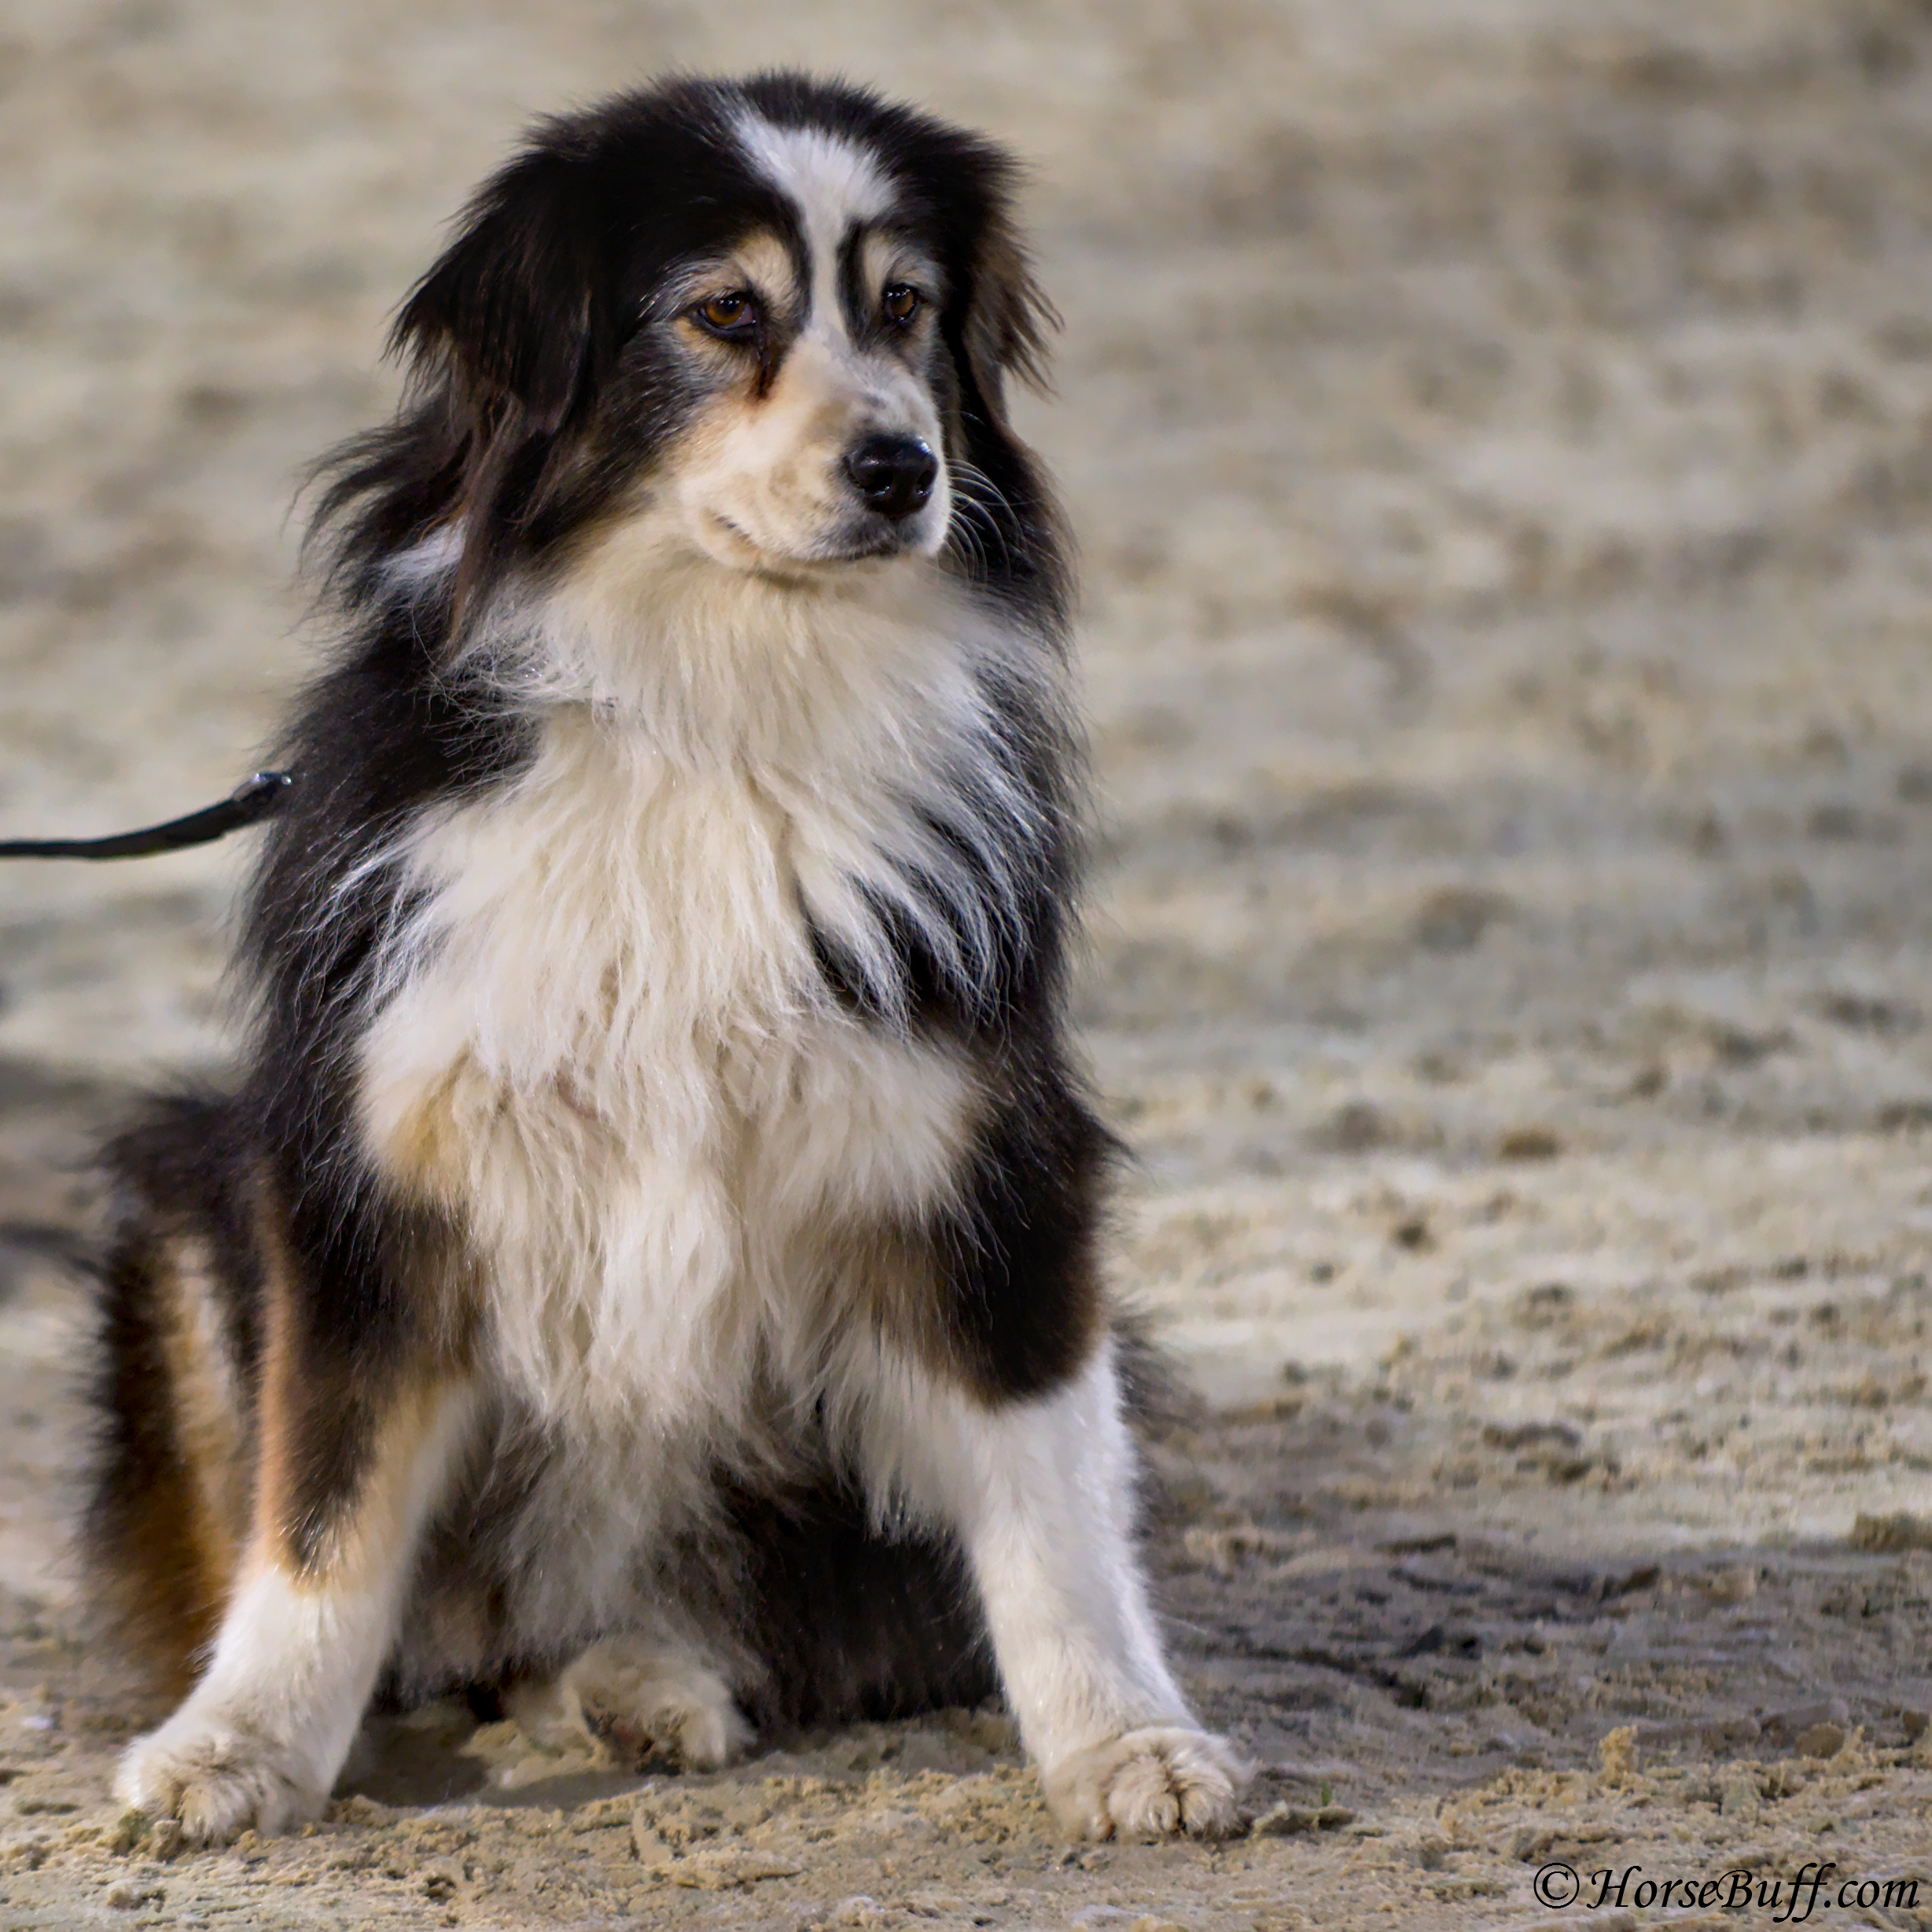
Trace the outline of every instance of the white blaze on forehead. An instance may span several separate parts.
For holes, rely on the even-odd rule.
[[[843,137],[817,127],[782,127],[749,112],[738,122],[738,136],[754,167],[791,201],[799,212],[808,256],[811,298],[810,330],[844,335],[844,321],[838,284],[841,251],[855,226],[878,220],[890,211],[894,200],[890,182],[873,156]]]

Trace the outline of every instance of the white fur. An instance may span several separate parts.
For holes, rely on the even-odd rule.
[[[799,210],[811,263],[814,315],[837,316],[839,307],[837,275],[839,252],[853,227],[876,222],[892,211],[893,186],[874,156],[834,132],[815,127],[778,127],[756,113],[746,112],[737,123],[739,142],[753,164]]]
[[[670,1756],[685,1770],[713,1771],[734,1761],[752,1741],[752,1732],[738,1712],[730,1687],[719,1672],[684,1644],[641,1632],[627,1632],[593,1643],[552,1681],[528,1681],[512,1690],[505,1708],[533,1741],[551,1745],[608,1739],[633,1758],[657,1752]]]
[[[420,594],[431,584],[454,571],[463,554],[460,534],[452,528],[436,530],[410,547],[391,554],[384,565],[384,575],[390,591],[399,599]]]
[[[551,1638],[620,1614],[631,1602],[630,1551],[707,1495],[707,1458],[727,1444],[754,1462],[783,1446],[755,1442],[754,1399],[773,1386],[805,1405],[848,1372],[825,1297],[823,1229],[919,1213],[945,1199],[982,1101],[973,1074],[950,1045],[857,1019],[834,1002],[811,950],[807,914],[849,953],[889,1016],[903,993],[868,892],[908,918],[968,981],[984,970],[1011,904],[988,907],[927,827],[936,819],[978,852],[998,889],[1014,849],[1042,834],[1011,782],[984,675],[1014,676],[1025,650],[929,566],[907,561],[832,594],[671,568],[646,584],[650,558],[618,538],[558,589],[521,635],[496,635],[491,668],[542,719],[535,759],[506,789],[426,819],[388,857],[414,889],[414,910],[390,937],[362,1055],[364,1132],[377,1156],[404,1164],[426,1113],[452,1129],[451,1157],[424,1184],[458,1210],[484,1262],[491,1379],[558,1437],[561,1449],[528,1505],[524,1625]],[[893,859],[918,863],[929,881],[915,889]]]
[[[1003,772],[988,675],[1051,677],[1051,654],[1002,635],[946,581],[914,565],[859,579],[840,596],[706,574],[703,603],[678,595],[681,577],[663,550],[631,533],[588,560],[520,635],[507,621],[483,648],[513,689],[548,701],[530,770],[500,797],[462,807],[422,829],[399,860],[420,896],[385,963],[390,1003],[367,1037],[364,1121],[373,1146],[405,1147],[425,1105],[464,1123],[451,1200],[474,1231],[487,1260],[495,1372],[567,1443],[526,1510],[532,1581],[516,1613],[527,1628],[593,1628],[637,1613],[629,1555],[682,1509],[696,1512],[712,1457],[782,1460],[783,1443],[759,1440],[753,1415],[760,1374],[859,1451],[875,1509],[940,1523],[959,1536],[988,1619],[999,1668],[1051,1799],[1069,1829],[1090,1835],[1224,1827],[1231,1817],[1241,1767],[1193,1718],[1165,1663],[1132,1551],[1132,1453],[1110,1355],[1050,1398],[992,1409],[892,1356],[856,1324],[841,1330],[811,1284],[827,1222],[916,1212],[946,1198],[979,1097],[945,1048],[857,1023],[830,1003],[809,946],[807,911],[890,986],[887,940],[858,888],[905,908],[939,942],[962,922],[969,975],[995,935],[973,937],[937,856],[921,851],[922,818],[966,830],[997,881],[1002,854],[1040,834]],[[642,1669],[628,1706],[671,1708],[690,1668]],[[936,897],[909,896],[885,859],[916,852],[936,870]]]
[[[178,1816],[191,1840],[221,1840],[248,1826],[270,1833],[318,1814],[344,1761],[396,1634],[403,1592],[414,1567],[417,1538],[466,1444],[475,1411],[473,1392],[460,1388],[442,1396],[429,1428],[403,1466],[387,1472],[394,1487],[386,1519],[358,1552],[360,1560],[325,1580],[297,1579],[259,1555],[252,1559],[226,1611],[212,1658],[196,1689],[164,1725],[128,1748],[116,1776],[116,1794],[127,1805]]]
[[[944,441],[936,401],[916,362],[884,342],[856,340],[841,293],[841,262],[850,237],[892,212],[894,189],[871,156],[822,129],[780,128],[749,112],[738,121],[738,138],[749,160],[796,208],[805,254],[805,287],[797,289],[789,255],[762,234],[747,238],[729,263],[719,264],[716,293],[734,293],[748,283],[764,304],[796,323],[771,388],[753,404],[715,411],[695,434],[696,461],[672,465],[653,494],[660,516],[694,552],[734,569],[789,572],[818,566],[849,569],[855,541],[877,542],[877,532],[854,528],[855,500],[843,466],[861,440],[880,434],[916,438],[937,452]],[[944,545],[951,514],[951,482],[943,466],[928,501],[891,539],[911,553],[934,556]],[[932,267],[900,239],[866,249],[869,299],[877,300],[889,282],[910,277],[933,293]],[[746,381],[742,351],[716,350],[734,388]],[[915,340],[931,326],[929,316],[918,325]]]
[[[1087,1836],[1225,1828],[1246,1771],[1226,1742],[1201,1731],[1166,1665],[1132,1541],[1133,1458],[1110,1347],[1102,1346],[1079,1377],[1045,1399],[988,1409],[956,1389],[909,1375],[898,1383],[898,1403],[874,1399],[863,1438],[874,1489],[896,1491],[913,1510],[955,1530],[965,1551],[988,1622],[1003,1682],[1055,1812],[1069,1828]]]
[[[942,442],[917,337],[854,332],[837,285],[841,251],[894,202],[881,167],[847,141],[744,117],[744,150],[797,207],[810,261],[801,292],[770,237],[749,237],[678,300],[770,282],[793,328],[775,378],[677,309],[694,369],[711,372],[712,403],[629,501],[480,613],[469,613],[451,688],[485,691],[531,729],[530,756],[510,778],[425,811],[354,869],[339,903],[380,874],[393,914],[356,992],[363,1145],[397,1190],[447,1206],[479,1264],[477,1377],[388,1468],[382,1506],[329,1556],[313,1587],[256,1559],[230,1603],[207,1675],[174,1719],[123,1760],[121,1794],[207,1837],[293,1821],[322,1804],[386,1657],[410,1683],[462,1672],[464,1642],[579,1658],[526,1710],[532,1726],[597,1721],[716,1765],[745,1742],[728,1689],[730,1635],[693,1629],[702,1606],[653,1601],[650,1573],[671,1532],[702,1528],[721,1461],[746,1481],[783,1478],[813,1429],[858,1462],[875,1513],[944,1526],[966,1553],[1007,1690],[1062,1820],[1088,1834],[1225,1824],[1239,1768],[1226,1745],[1200,1732],[1165,1664],[1131,1544],[1131,1453],[1109,1350],[1054,1395],[990,1408],[907,1358],[852,1299],[841,1240],[944,1208],[958,1183],[998,1065],[913,1028],[895,934],[910,929],[970,1007],[1020,930],[1022,892],[1060,833],[1021,782],[1010,709],[1055,733],[1067,705],[1058,652],[937,565],[951,506],[944,470],[894,557],[853,561],[867,524],[841,467],[858,438],[885,432]],[[509,1630],[462,1633],[463,1608],[405,1601],[418,1536],[472,1441],[488,1431],[514,1520],[493,1536]],[[454,527],[391,560],[393,594],[416,595],[462,561]],[[813,933],[836,948],[874,1010],[861,1021],[827,988]],[[883,230],[862,251],[868,285],[924,272]]]

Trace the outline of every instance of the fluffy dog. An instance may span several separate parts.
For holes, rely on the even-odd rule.
[[[1079,841],[1079,738],[1068,707],[1065,554],[1045,484],[1007,422],[1006,381],[1038,374],[1044,308],[1010,220],[1010,161],[984,141],[853,88],[778,73],[734,83],[680,80],[546,123],[477,196],[396,326],[412,378],[397,418],[333,458],[318,519],[345,642],[296,712],[281,756],[300,776],[255,873],[241,948],[255,1025],[237,1091],[158,1101],[111,1149],[122,1205],[102,1300],[101,1449],[86,1535],[100,1600],[186,1701],[123,1759],[121,1796],[203,1842],[306,1819],[323,1805],[370,1700],[491,1687],[528,1723],[587,1725],[697,1768],[720,1765],[772,1728],[1006,1695],[1057,1816],[1076,1834],[1215,1830],[1231,1817],[1242,1767],[1194,1718],[1167,1668],[1136,1561],[1122,1341],[1096,1254],[1110,1150],[1070,1060],[1062,1005]]]

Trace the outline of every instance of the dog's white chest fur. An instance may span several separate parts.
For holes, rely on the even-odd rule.
[[[814,924],[856,955],[885,944],[869,903],[903,886],[889,861],[926,838],[949,768],[973,763],[976,706],[944,637],[897,635],[890,624],[844,638],[843,703],[831,703],[808,661],[779,672],[726,756],[677,755],[626,705],[564,702],[547,712],[534,760],[510,786],[418,827],[404,853],[416,906],[388,949],[394,989],[367,1037],[362,1069],[364,1122],[372,1147],[398,1179],[454,1209],[477,1250],[497,1370],[548,1417],[603,1415],[645,1433],[728,1431],[760,1371],[801,1392],[822,1373],[825,1231],[918,1213],[948,1187],[975,1113],[973,1083],[948,1047],[862,1023],[831,997],[813,951]]]

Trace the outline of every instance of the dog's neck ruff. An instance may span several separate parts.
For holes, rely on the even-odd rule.
[[[573,750],[567,783],[543,757],[512,793],[624,824],[628,813],[661,811],[676,793],[704,797],[720,819],[742,819],[774,841],[773,863],[788,873],[800,918],[845,964],[870,1010],[888,1022],[905,1022],[909,995],[902,943],[907,932],[968,1003],[981,996],[1003,952],[1018,939],[1027,881],[1061,832],[1055,802],[1033,794],[1023,779],[1029,739],[1062,729],[1066,705],[1059,653],[932,562],[906,559],[800,587],[725,570],[646,534],[620,531],[546,592],[512,594],[472,634],[462,669],[502,704],[534,721],[545,744],[597,747],[587,759]],[[811,965],[800,982],[822,993],[822,975]]]
[[[475,661],[534,722],[533,753],[502,788],[432,809],[374,862],[396,869],[396,912],[370,984],[377,1011],[362,1047],[362,1121],[387,1165],[459,1213],[487,1255],[504,1366],[541,1411],[630,1413],[653,1363],[682,1362],[686,1388],[739,1389],[719,1352],[804,1347],[801,1305],[769,1321],[754,1312],[799,1300],[785,1254],[795,1231],[823,1220],[920,1216],[950,1186],[976,1086],[951,1047],[907,1031],[907,935],[969,985],[984,977],[1019,925],[1027,857],[1046,835],[1043,808],[1018,782],[1000,685],[1051,661],[932,570],[903,568],[855,581],[849,594],[805,596],[693,576],[690,594],[630,602],[621,573],[580,569],[566,587],[506,613]],[[866,1021],[842,1006],[822,970],[830,945],[873,995]]]
[[[983,667],[1015,676],[1038,653],[938,565],[918,558],[847,565],[803,580],[728,569],[688,547],[677,531],[654,517],[621,524],[588,545],[569,570],[545,587],[512,587],[469,631],[455,667],[499,690],[506,703],[539,711],[558,702],[587,704],[647,737],[664,757],[694,769],[841,756],[841,738],[856,724],[874,737],[891,732],[905,706],[966,724],[948,710],[947,686]]]

